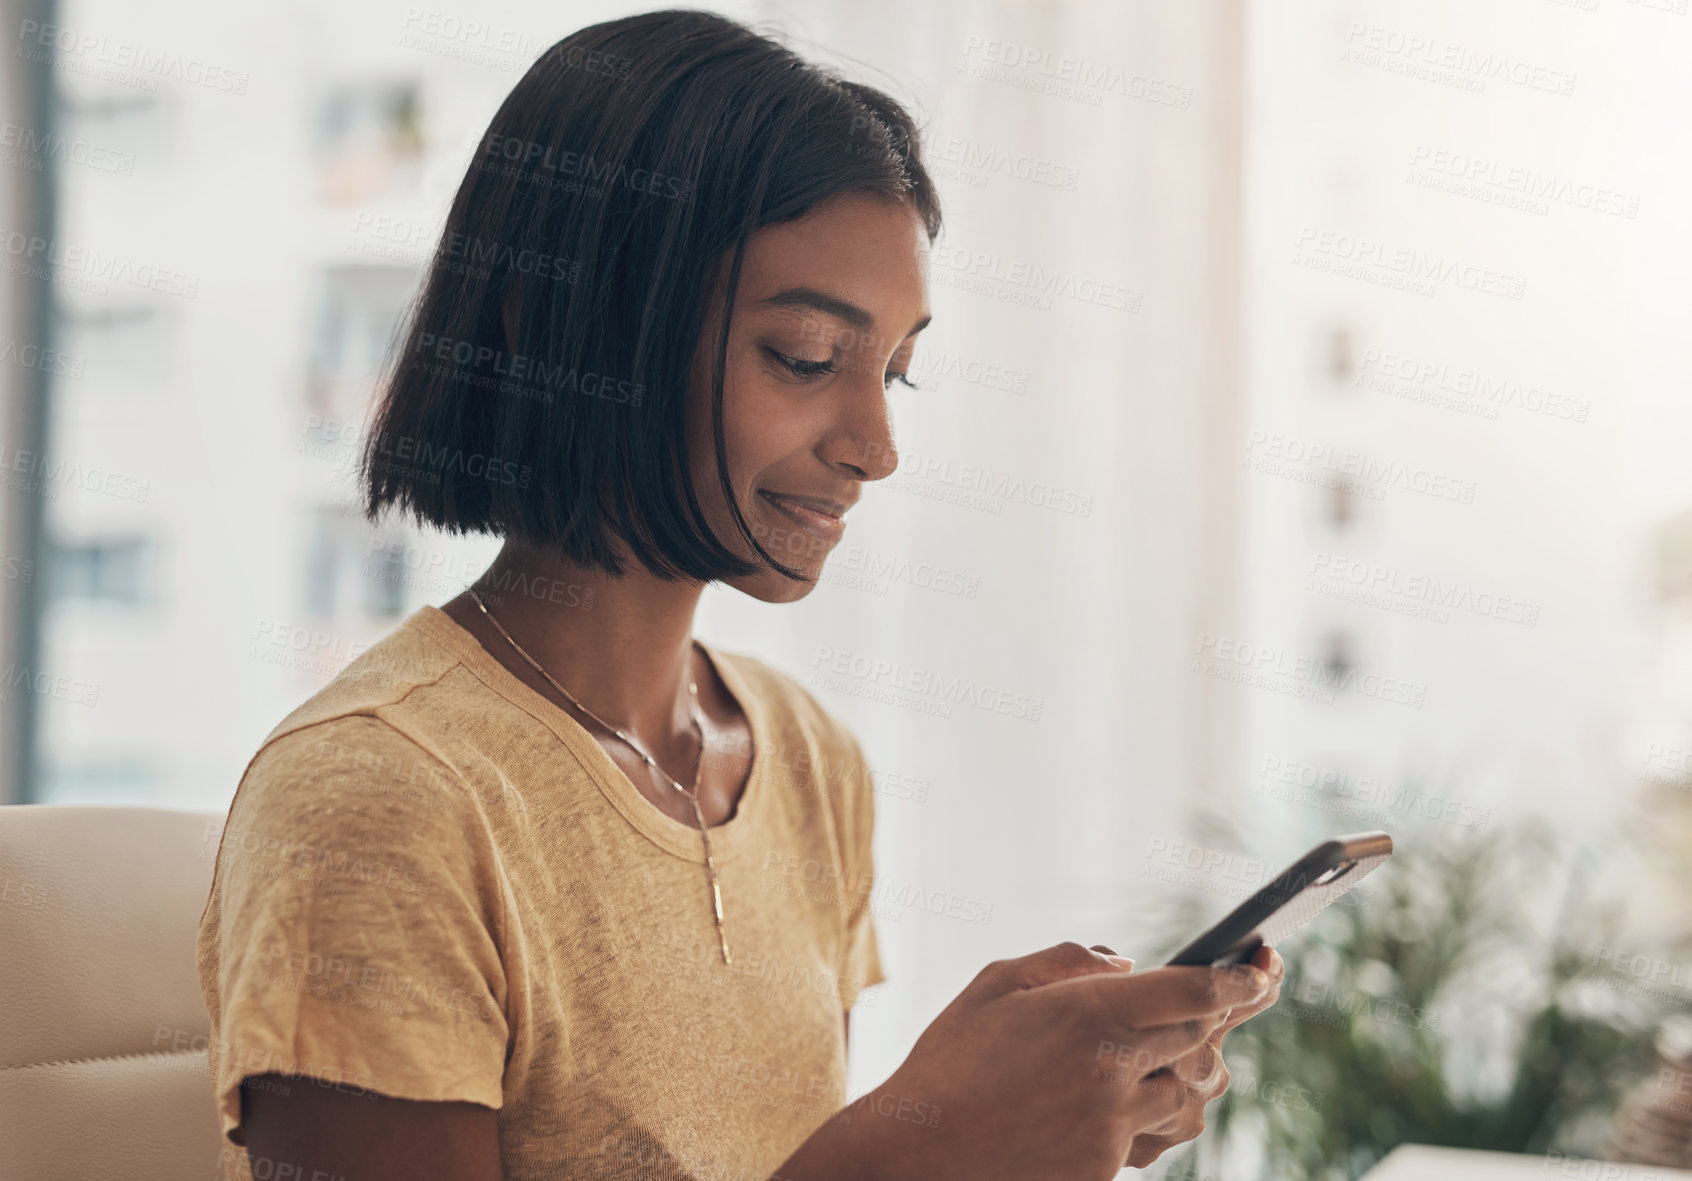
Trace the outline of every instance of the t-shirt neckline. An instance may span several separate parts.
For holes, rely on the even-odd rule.
[[[610,804],[636,828],[666,852],[703,865],[706,859],[699,827],[674,820],[643,796],[588,730],[573,715],[520,680],[488,652],[474,635],[436,606],[424,604],[406,620],[449,650],[484,684],[547,727],[571,750]],[[773,727],[764,700],[750,689],[730,655],[702,641],[697,641],[747,718],[751,735],[752,759],[747,782],[728,821],[708,827],[713,857],[719,861],[738,856],[757,842],[753,829],[762,827],[766,805],[764,744]]]

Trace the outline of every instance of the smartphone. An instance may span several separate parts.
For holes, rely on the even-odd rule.
[[[1175,954],[1169,966],[1200,966],[1247,963],[1260,945],[1275,946],[1388,859],[1394,850],[1391,836],[1379,830],[1334,837],[1317,845],[1234,910]]]

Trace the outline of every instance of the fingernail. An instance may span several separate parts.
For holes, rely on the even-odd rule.
[[[1106,957],[1119,967],[1131,969],[1134,965],[1135,961],[1129,958],[1117,955],[1111,954]]]

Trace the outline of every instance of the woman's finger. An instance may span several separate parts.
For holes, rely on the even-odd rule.
[[[1203,1019],[1179,1024],[1130,1031],[1122,1041],[1101,1043],[1100,1056],[1097,1065],[1107,1072],[1113,1082],[1138,1083],[1180,1059],[1208,1045],[1214,1035],[1214,1025]]]
[[[1122,1040],[1126,1040],[1131,1030],[1177,1023],[1204,1017],[1209,1025],[1219,1024],[1219,1014],[1258,999],[1270,984],[1266,973],[1247,965],[1228,967],[1158,967],[1145,972],[1094,972],[1042,985],[1039,990],[1057,994],[1068,994],[1077,1001],[1085,1000],[1116,1015]]]
[[[1131,1168],[1146,1168],[1170,1148],[1193,1139],[1204,1132],[1205,1124],[1203,1108],[1195,1105],[1190,1111],[1185,1111],[1160,1125],[1157,1131],[1148,1131],[1135,1135],[1124,1165]]]
[[[1280,999],[1280,982],[1276,981],[1259,999],[1237,1007],[1229,1011],[1224,1017],[1217,1030],[1218,1036],[1226,1033],[1261,1012],[1271,1007]]]
[[[1217,1034],[1218,1038],[1256,1014],[1272,1006],[1278,1001],[1284,977],[1285,962],[1270,946],[1259,946],[1252,958],[1251,965],[1263,970],[1270,980],[1269,988],[1259,998],[1236,1008],[1226,1015]]]
[[[1162,1126],[1172,1121],[1188,1117],[1191,1109],[1202,1113],[1203,1105],[1198,1095],[1181,1081],[1168,1076],[1155,1076],[1141,1079],[1135,1086],[1136,1094],[1135,1114],[1142,1127],[1148,1129]]]
[[[1165,1068],[1169,1074],[1201,1092],[1210,1090],[1220,1077],[1226,1077],[1226,1070],[1215,1036],[1192,1052],[1173,1061]]]
[[[1121,956],[1105,945],[1091,945],[1090,950],[1100,953],[1116,961],[1117,966],[1130,970],[1135,966],[1135,961],[1130,958]]]

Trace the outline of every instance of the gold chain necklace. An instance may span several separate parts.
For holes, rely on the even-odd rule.
[[[633,736],[595,714],[572,695],[518,644],[492,614],[474,588],[467,588],[467,592],[485,616],[519,655],[575,707],[634,750],[648,768],[658,771],[691,803],[701,834],[712,895],[714,916],[723,964],[733,963],[724,933],[722,896],[715,867],[709,834],[697,796],[698,783],[705,748],[704,723],[698,703],[696,682],[689,680],[690,716],[699,744],[699,754],[694,767],[694,785],[691,791],[668,774]]]

